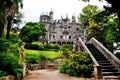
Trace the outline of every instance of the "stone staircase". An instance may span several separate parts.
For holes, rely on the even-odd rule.
[[[117,67],[116,69],[114,65],[109,62],[111,61],[107,61],[109,60],[96,48],[93,44],[86,44],[87,47],[94,57],[98,63],[100,66],[101,64],[102,70],[102,75],[105,76],[120,76],[120,72],[118,72],[118,71]]]

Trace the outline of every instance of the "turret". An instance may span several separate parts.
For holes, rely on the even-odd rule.
[[[72,22],[76,22],[76,20],[75,16],[72,16]]]
[[[52,21],[53,19],[53,12],[52,9],[49,13],[49,15]]]

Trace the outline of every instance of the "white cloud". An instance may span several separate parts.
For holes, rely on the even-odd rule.
[[[71,19],[72,14],[73,16],[75,12],[76,17],[78,16],[84,6],[86,6],[88,3],[83,2],[78,0],[24,0],[24,8],[23,6],[24,19],[26,22],[31,21],[37,22],[39,21],[40,13],[46,12],[45,13],[50,11],[52,9],[54,12],[54,19],[59,19],[61,16],[62,14],[64,18],[65,17],[67,13],[68,15]],[[98,0],[92,0],[90,3],[96,5],[98,5],[101,9],[103,5],[104,3],[105,5],[105,2],[101,3],[103,2],[98,2]]]

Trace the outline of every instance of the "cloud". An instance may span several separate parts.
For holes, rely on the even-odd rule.
[[[71,19],[72,14],[73,16],[75,12],[76,17],[78,16],[84,6],[85,6],[89,3],[87,3],[77,0],[24,0],[23,4],[24,3],[23,11],[24,15],[24,20],[27,22],[31,21],[36,22],[38,22],[39,21],[40,13],[47,13],[52,9],[54,12],[54,19],[59,19],[61,16],[62,14],[64,18],[65,17],[67,13],[68,15]],[[92,0],[90,3],[92,4],[99,5],[100,8],[102,8],[103,4],[106,4],[104,3],[105,2],[101,3],[96,0]]]

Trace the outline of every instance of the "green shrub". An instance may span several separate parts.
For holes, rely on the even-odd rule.
[[[67,58],[69,58],[71,54],[71,51],[68,51],[66,50],[61,53]]]
[[[63,51],[69,50],[73,50],[73,45],[71,44],[64,44],[61,49]]]
[[[18,57],[16,57],[16,55],[12,53],[8,53],[4,54],[6,53],[1,53],[0,60],[0,62],[2,66],[0,66],[0,70],[1,74],[0,72],[0,77],[4,76],[13,75],[17,77],[23,76],[22,75],[22,70],[19,64],[18,63]]]
[[[26,49],[39,50],[41,50],[40,46],[38,44],[34,44],[26,43],[25,46]]]
[[[13,44],[17,44],[17,46],[20,46],[22,42],[22,41],[18,35],[14,33],[12,33],[11,35],[10,33],[9,41]]]
[[[26,43],[25,46],[26,49],[39,50],[43,50],[52,51],[56,51],[57,52],[59,48],[59,45],[57,44],[47,44],[45,45],[35,42],[31,44],[30,43]]]
[[[5,39],[1,39],[0,37],[0,53],[4,52],[8,52],[6,51],[8,50],[10,46],[10,42],[9,42]]]
[[[80,76],[83,77],[91,77],[92,69],[92,62],[90,57],[88,53],[82,52],[78,52],[80,53],[73,54],[72,53],[71,58],[66,58],[68,59],[63,60],[62,64],[59,69],[60,71],[60,72],[68,74],[73,76],[80,77]]]
[[[47,44],[46,43],[45,48],[49,50],[50,49],[59,49],[59,45],[57,44]]]
[[[27,54],[26,57],[26,62],[29,63],[30,62],[34,64],[38,64],[40,61],[39,56],[32,54]]]
[[[19,46],[20,42],[19,44],[19,37],[17,42],[17,38],[13,39],[15,38],[12,39],[11,37],[9,40],[4,39],[0,39],[0,65],[1,63],[0,68],[0,77],[6,76],[9,75],[13,75],[17,77],[23,76],[22,75],[22,71],[20,65],[18,64],[19,56]]]

